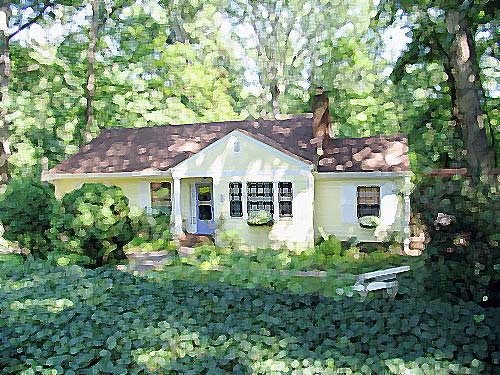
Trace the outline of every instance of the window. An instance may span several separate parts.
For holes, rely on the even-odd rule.
[[[229,184],[230,209],[230,217],[242,217],[243,215],[242,189],[242,183],[238,182],[233,182]]]
[[[171,186],[170,182],[150,182],[151,202],[152,213],[161,213],[170,214],[171,210]]]
[[[293,198],[292,189],[292,182],[279,182],[278,185],[279,217],[292,217],[292,202]]]
[[[237,140],[235,140],[233,145],[233,149],[234,153],[239,153],[240,151],[240,142]]]
[[[365,216],[380,216],[380,187],[376,186],[361,186],[357,188],[357,214],[358,218]]]
[[[265,210],[271,213],[271,216],[274,212],[273,195],[273,182],[248,182],[247,185],[247,207],[248,213],[261,210]]]

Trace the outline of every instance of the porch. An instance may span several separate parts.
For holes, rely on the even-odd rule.
[[[213,180],[209,177],[192,177],[184,178],[173,176],[172,190],[171,194],[172,200],[172,209],[171,213],[172,233],[175,239],[182,239],[186,233],[190,234],[207,235],[213,235],[216,227],[214,207]]]

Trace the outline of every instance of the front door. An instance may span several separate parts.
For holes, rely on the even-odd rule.
[[[196,208],[197,234],[213,234],[215,231],[215,222],[213,216],[213,203],[212,184],[196,184],[195,188],[196,192]]]

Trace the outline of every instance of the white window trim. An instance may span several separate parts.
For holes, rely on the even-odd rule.
[[[280,217],[279,216],[279,204],[278,185],[279,181],[273,181],[273,204],[274,210],[273,215],[273,219],[275,222],[279,221]]]
[[[248,206],[247,208],[248,202],[247,183],[247,181],[241,181],[242,185],[242,206],[243,214],[242,219],[244,220],[248,220]]]
[[[244,219],[245,217],[245,209],[244,194],[244,186],[245,186],[243,182],[241,181],[229,181],[228,185],[228,190],[227,194],[228,198],[228,206],[229,218],[232,219]],[[242,184],[241,185],[241,202],[242,208],[241,206],[242,212],[242,216],[231,216],[231,194],[230,185],[236,183]]]
[[[355,206],[356,216],[358,220],[362,217],[358,217],[358,212],[359,188],[378,188],[378,199],[379,213],[377,217],[380,218],[382,214],[382,190],[381,185],[369,184],[360,184],[356,186],[356,197]]]
[[[227,189],[229,215],[228,215],[230,219],[235,219],[248,220],[248,183],[258,183],[263,182],[272,183],[273,189],[273,219],[275,222],[280,220],[289,221],[293,219],[293,199],[294,201],[293,192],[293,182],[288,180],[257,181],[236,180],[234,181],[229,181],[227,185],[228,191]],[[288,182],[292,184],[292,212],[291,216],[280,217],[279,206],[279,182]],[[238,182],[242,184],[242,205],[243,217],[232,217],[230,214],[230,196],[229,183],[236,183]]]
[[[278,197],[278,209],[279,211],[279,202],[280,204],[279,195],[279,183],[289,183],[291,184],[292,194],[291,205],[292,203],[292,210],[290,215],[284,216],[280,216],[280,213],[278,212],[278,218],[281,220],[291,220],[293,217],[293,193],[293,183],[292,181],[282,180],[281,181],[277,181]]]

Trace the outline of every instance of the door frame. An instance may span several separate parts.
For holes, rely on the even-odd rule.
[[[196,182],[194,185],[195,194],[195,198],[193,202],[192,202],[195,206],[195,215],[196,217],[194,234],[215,234],[214,206],[213,182]],[[211,215],[212,217],[211,221],[207,221],[208,230],[201,229],[201,232],[199,222],[201,221],[199,218],[199,211],[198,188],[201,187],[206,187],[207,185],[210,189],[211,201],[210,199]],[[212,226],[214,228],[209,228]]]

